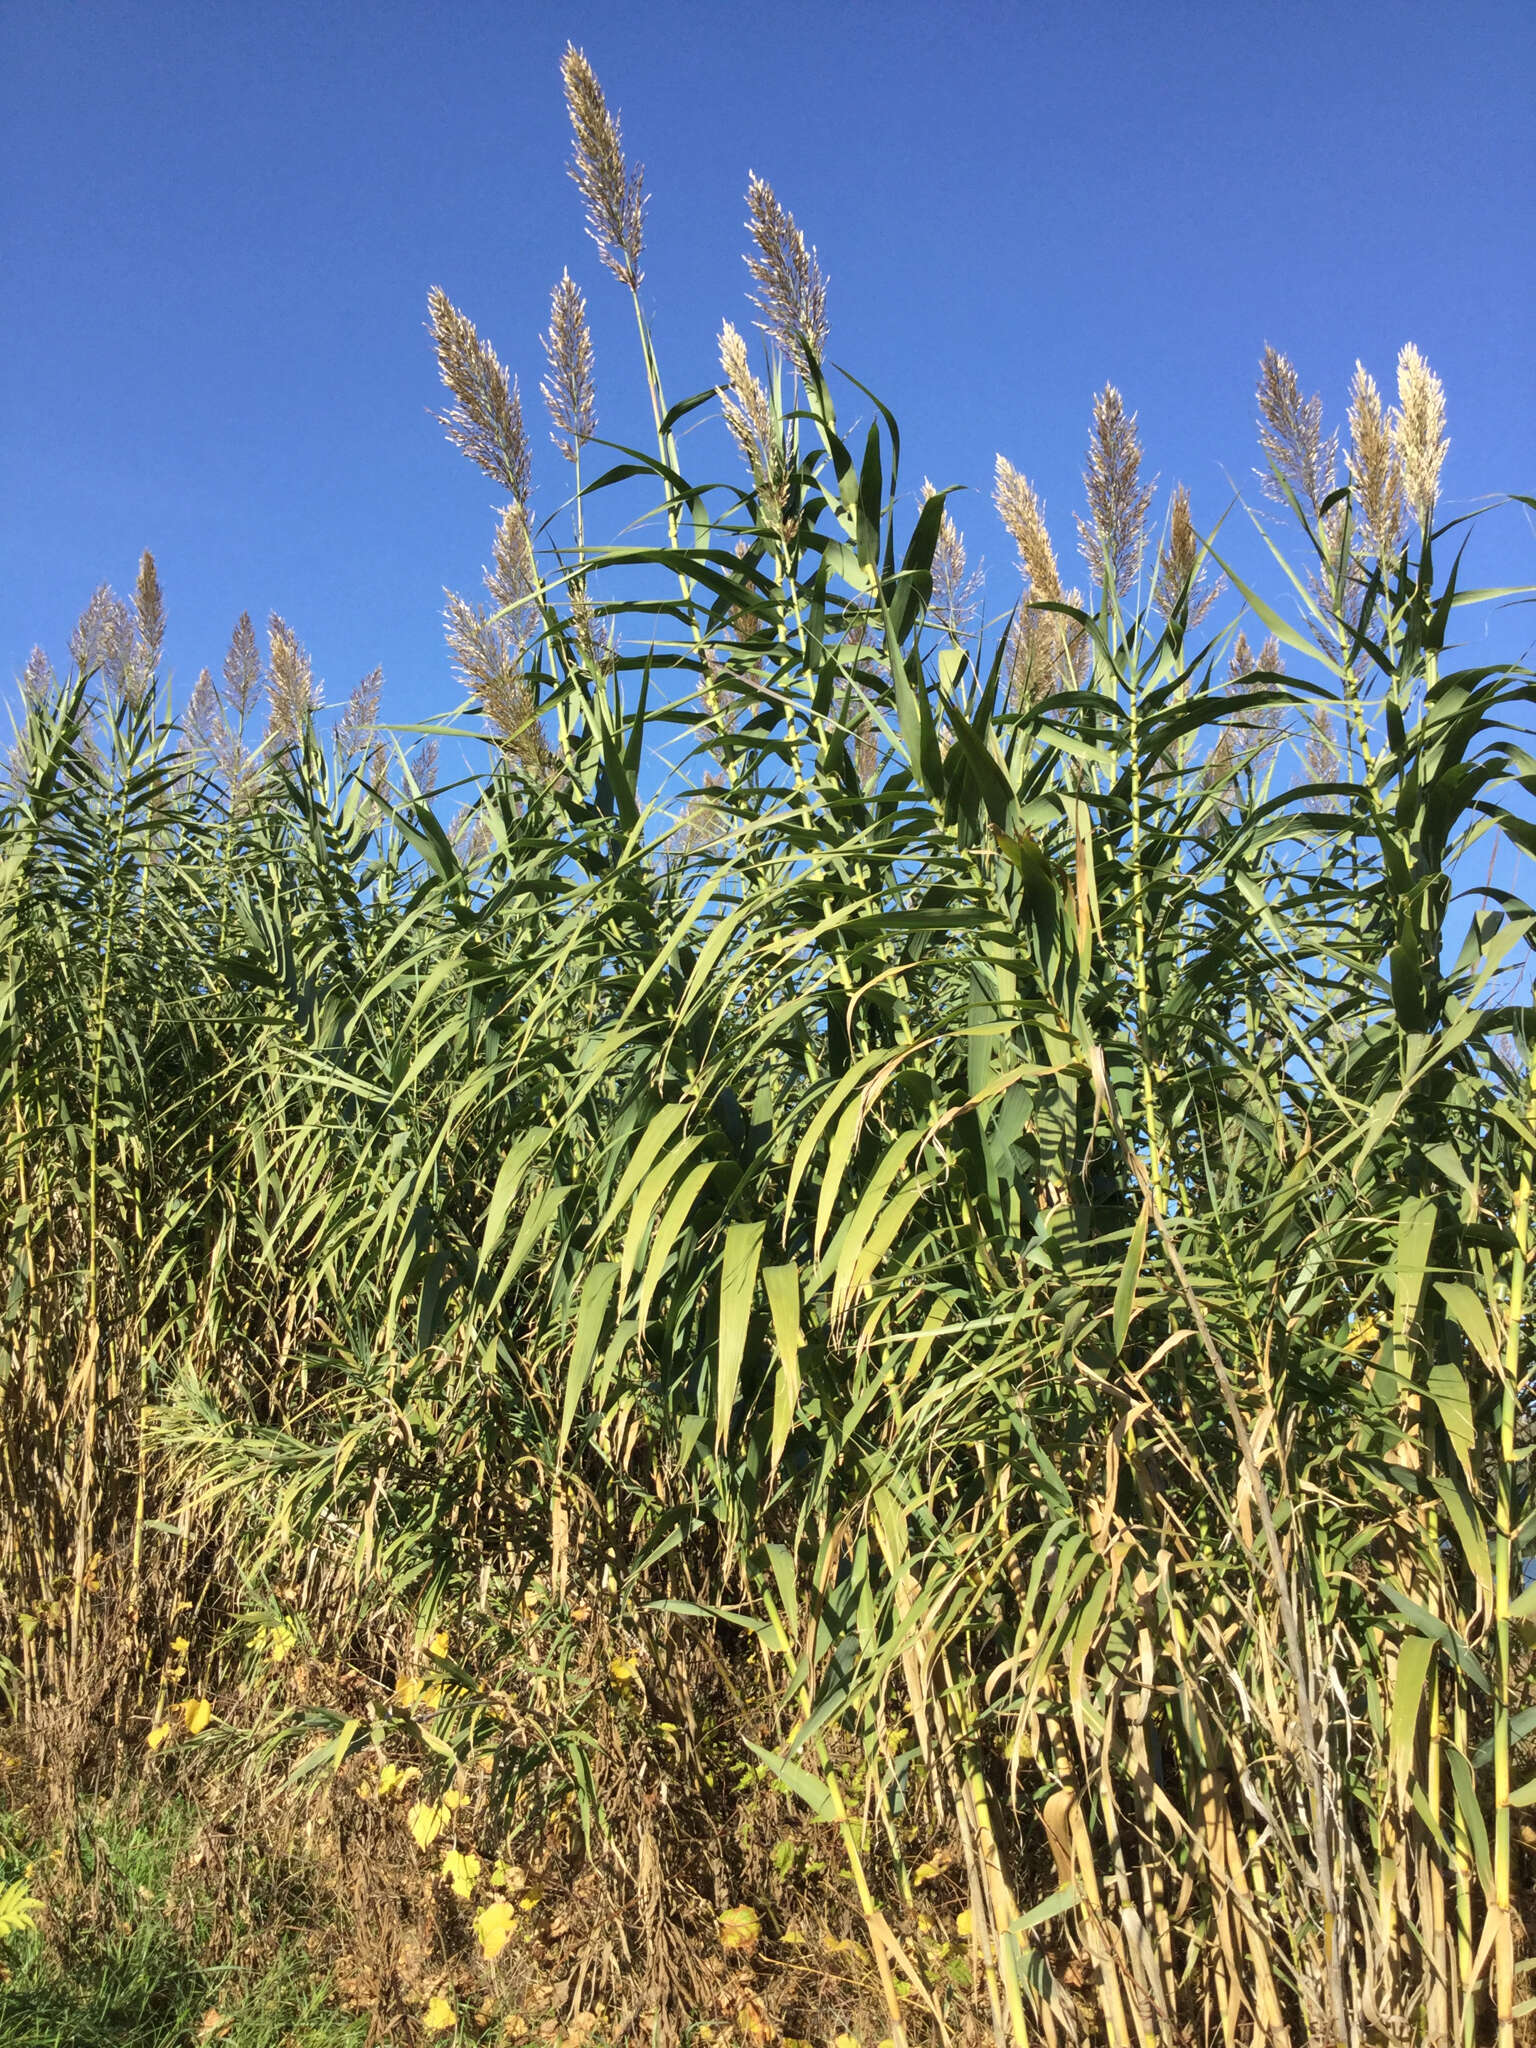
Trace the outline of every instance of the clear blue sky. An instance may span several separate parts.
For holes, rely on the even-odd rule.
[[[1150,467],[1190,484],[1197,523],[1215,518],[1255,462],[1253,374],[1266,339],[1286,349],[1338,420],[1357,354],[1388,387],[1399,344],[1413,339],[1446,382],[1452,439],[1443,504],[1536,487],[1533,267],[1536,4],[1001,5],[787,0],[772,9],[684,0],[618,5],[119,5],[5,2],[0,9],[0,246],[8,314],[0,340],[0,684],[39,639],[62,666],[70,624],[98,580],[128,592],[141,546],[155,549],[169,605],[168,657],[184,690],[204,662],[217,669],[235,615],[281,610],[311,649],[330,704],[381,662],[387,717],[429,717],[456,700],[439,632],[443,585],[472,588],[489,551],[493,487],[443,442],[423,307],[439,282],[519,372],[541,450],[539,510],[557,503],[565,479],[535,400],[549,290],[566,263],[590,294],[604,433],[639,436],[646,415],[627,304],[581,231],[557,72],[567,36],[586,47],[652,191],[646,285],[671,396],[715,382],[714,337],[724,316],[745,327],[743,194],[749,167],[768,177],[818,248],[831,280],[832,354],[883,395],[903,421],[912,476],[974,487],[957,511],[999,609],[1013,601],[1010,555],[987,498],[998,449],[1036,481],[1066,558],[1091,393],[1111,377],[1138,411]],[[1479,581],[1536,581],[1531,520],[1505,513],[1478,554]]]

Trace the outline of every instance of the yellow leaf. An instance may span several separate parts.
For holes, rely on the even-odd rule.
[[[178,1636],[172,1640],[170,1647],[173,1653],[180,1654],[186,1653],[190,1647],[189,1639],[183,1636]]]
[[[972,1916],[970,1909],[964,1909],[956,1916],[956,1932],[959,1937],[964,1938],[970,1937],[973,1925]]]
[[[759,1999],[749,1996],[739,2008],[736,2014],[736,2026],[742,2037],[748,2040],[766,2040],[773,2030],[767,2011]]]
[[[466,1900],[471,1897],[481,1869],[480,1859],[473,1853],[450,1849],[443,1855],[442,1874],[449,1881],[456,1896]]]
[[[449,1653],[449,1635],[446,1630],[437,1632],[430,1640],[428,1647],[431,1655],[438,1658],[446,1658]]]
[[[502,1952],[510,1939],[516,1923],[516,1913],[506,1900],[495,1900],[482,1909],[475,1917],[473,1924],[474,1933],[486,1961],[494,1961]]]
[[[451,1789],[444,1792],[441,1803],[445,1812],[450,1814],[466,1804],[466,1795],[459,1791]]]
[[[169,1723],[160,1723],[149,1731],[147,1738],[147,1747],[152,1751],[158,1749],[168,1738],[171,1733]]]
[[[409,1708],[417,1703],[424,1689],[424,1682],[421,1678],[402,1676],[397,1679],[394,1691],[394,1701],[402,1707]]]
[[[408,1826],[412,1835],[421,1849],[426,1850],[442,1832],[449,1815],[441,1806],[418,1801],[409,1811],[407,1818]]]
[[[457,2025],[454,2007],[440,1995],[434,1995],[429,2001],[422,2017],[422,2027],[429,2032],[445,2032]]]
[[[388,1797],[401,1794],[409,1784],[420,1778],[420,1771],[415,1767],[401,1768],[390,1762],[386,1762],[380,1767],[377,1791],[380,1797]]]
[[[502,1858],[498,1857],[494,1865],[488,1881],[492,1887],[502,1889],[516,1889],[524,1883],[525,1873],[520,1866],[508,1866]]]
[[[858,2037],[848,2033],[840,2033],[833,2038],[832,2048],[862,2048]]]
[[[928,1860],[919,1865],[913,1873],[913,1883],[918,1884],[929,1882],[940,1875],[943,1867],[940,1862],[933,1860]]]
[[[755,1910],[748,1905],[732,1907],[720,1915],[718,1923],[721,1945],[727,1950],[750,1951],[756,1947],[761,1933],[761,1922]]]
[[[785,1930],[780,1938],[781,1942],[788,1945],[804,1945],[806,1938],[804,1934],[793,1926]]]
[[[191,1735],[197,1735],[207,1728],[211,1719],[211,1704],[207,1699],[195,1698],[180,1703],[179,1710],[182,1714],[187,1731]]]
[[[541,1901],[542,1893],[536,1887],[523,1893],[517,1901],[519,1911],[528,1914],[534,1912]]]

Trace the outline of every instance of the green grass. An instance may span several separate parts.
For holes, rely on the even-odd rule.
[[[214,2008],[229,2021],[215,2037],[229,2048],[361,2048],[369,2033],[366,2019],[336,2010],[328,1981],[296,1930],[276,1940],[251,1924],[234,1924],[214,1939],[216,1916],[208,1900],[187,1899],[186,1874],[177,1870],[198,1830],[198,1813],[183,1801],[169,1799],[132,1819],[107,1804],[81,1813],[74,1841],[78,1864],[65,1881],[62,1844],[27,1840],[16,1813],[0,1814],[4,1837],[0,1883],[30,1870],[29,1882],[49,1907],[33,1933],[14,1935],[3,1954],[10,1973],[0,1985],[0,2040],[9,2048],[189,2048],[205,2040],[204,2017]],[[254,1945],[261,1960],[246,1960]]]

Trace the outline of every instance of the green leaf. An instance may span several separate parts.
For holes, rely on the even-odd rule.
[[[1389,1764],[1394,1773],[1400,1798],[1404,1795],[1412,1766],[1420,1713],[1427,1682],[1433,1668],[1436,1645],[1432,1639],[1421,1636],[1409,1636],[1399,1645],[1389,1732]]]
[[[1393,1335],[1399,1345],[1406,1342],[1416,1316],[1425,1278],[1437,1212],[1434,1200],[1423,1197],[1410,1197],[1403,1202],[1400,1210],[1392,1272],[1394,1292]]]
[[[801,1801],[816,1820],[829,1823],[837,1820],[836,1806],[829,1786],[801,1766],[768,1751],[744,1736],[742,1742],[782,1785]]]
[[[728,1226],[720,1277],[715,1436],[717,1450],[725,1448],[744,1356],[764,1230],[762,1221]]]
[[[776,1377],[770,1445],[770,1470],[777,1470],[797,1413],[801,1383],[800,1353],[802,1340],[799,1271],[794,1261],[761,1269],[779,1361]]]
[[[1135,1293],[1141,1274],[1147,1240],[1150,1217],[1150,1206],[1144,1201],[1132,1231],[1115,1290],[1112,1321],[1114,1349],[1117,1356],[1122,1355],[1134,1305]]]
[[[1449,1765],[1456,1807],[1464,1823],[1473,1852],[1478,1874],[1489,1900],[1493,1895],[1493,1875],[1486,1823],[1478,1797],[1473,1769],[1464,1754],[1453,1744],[1446,1743],[1445,1752]]]
[[[582,1284],[573,1349],[567,1373],[557,1455],[563,1457],[579,1402],[585,1386],[606,1320],[618,1273],[618,1266],[613,1261],[604,1261],[591,1268]]]

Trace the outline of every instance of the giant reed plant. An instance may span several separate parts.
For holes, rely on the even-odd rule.
[[[1529,909],[1507,884],[1531,839],[1528,671],[1464,659],[1463,522],[1436,522],[1444,400],[1417,353],[1404,351],[1396,413],[1357,376],[1344,461],[1284,357],[1266,356],[1259,393],[1270,488],[1293,534],[1266,599],[1198,537],[1182,490],[1156,533],[1133,420],[1112,388],[1096,404],[1082,528],[1088,591],[1067,590],[1036,492],[1000,458],[997,499],[1025,577],[1018,614],[982,633],[946,493],[910,490],[892,415],[830,368],[826,281],[795,223],[760,179],[748,195],[764,361],[727,325],[720,390],[668,405],[640,294],[644,190],[589,66],[564,68],[589,228],[637,315],[656,448],[600,450],[583,301],[567,277],[555,294],[546,393],[575,481],[575,517],[534,540],[530,443],[508,373],[444,293],[431,302],[451,437],[507,491],[486,608],[453,600],[449,636],[494,752],[454,831],[360,715],[331,759],[315,740],[302,651],[274,622],[268,739],[252,751],[207,695],[178,728],[148,657],[31,694],[3,826],[6,1243],[4,1561],[19,1702],[80,1682],[101,1577],[126,1573],[131,1644],[153,1557],[226,1616],[279,1576],[347,1656],[382,1658],[379,1616],[452,1617],[471,1645],[395,1732],[439,1772],[488,1753],[513,1805],[545,1769],[602,1803],[579,1740],[557,1726],[534,1743],[489,1661],[528,1602],[618,1605],[674,1665],[736,1640],[752,1654],[766,1714],[745,1754],[830,1830],[851,1875],[893,2034],[958,2026],[898,1927],[919,1816],[961,1859],[981,2019],[1000,2041],[1514,2042],[1528,1849],[1531,1490]],[[691,477],[678,430],[717,403],[742,475]],[[310,1769],[374,1738],[359,1719],[305,1708]],[[254,641],[232,652],[226,694],[249,711]],[[683,748],[685,789],[658,788],[657,759]],[[655,493],[649,534],[629,519],[638,479]]]

